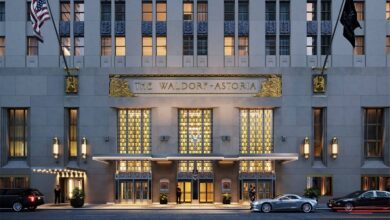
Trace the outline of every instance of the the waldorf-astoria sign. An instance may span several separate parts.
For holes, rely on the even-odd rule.
[[[246,94],[262,97],[280,97],[282,92],[281,87],[281,76],[276,74],[265,75],[267,74],[255,75],[253,74],[221,75],[158,75],[154,74],[146,75],[135,74],[133,75],[110,75],[110,96],[117,97],[129,97],[138,95],[159,94],[233,94],[241,95]]]

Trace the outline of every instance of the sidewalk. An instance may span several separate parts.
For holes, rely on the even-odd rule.
[[[171,204],[164,205],[158,204],[147,204],[143,205],[139,204],[140,205],[126,204],[86,204],[81,208],[75,208],[71,207],[69,203],[62,203],[58,205],[52,203],[48,203],[38,207],[39,209],[50,210],[188,210],[192,209],[205,210],[249,210],[250,206],[248,204],[244,205],[240,204],[231,204],[227,205],[221,204]],[[318,210],[329,209],[326,204],[319,204],[317,208]]]

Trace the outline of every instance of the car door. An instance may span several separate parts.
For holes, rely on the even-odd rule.
[[[389,207],[390,205],[390,193],[388,193],[384,191],[376,191],[376,206],[383,207]]]
[[[370,191],[363,193],[359,198],[356,203],[356,206],[359,207],[363,207],[375,206],[376,204],[376,196],[374,192],[375,191]]]
[[[276,201],[276,206],[274,207],[278,210],[284,210],[289,209],[290,199],[288,196],[282,196],[284,197],[280,197],[278,201]]]
[[[0,189],[0,208],[4,208],[6,207],[5,200],[5,191],[7,190],[3,189]]]
[[[287,206],[286,204],[286,209],[298,209],[299,206],[300,208],[300,198],[296,197],[298,196],[292,195],[290,195],[288,196],[289,200]]]

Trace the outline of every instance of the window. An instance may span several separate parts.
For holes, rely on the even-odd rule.
[[[329,0],[322,0],[321,3],[321,20],[324,21],[330,21],[332,20],[331,15],[331,1]]]
[[[183,4],[183,21],[192,21],[193,19],[193,2],[191,1],[185,1]]]
[[[390,191],[390,177],[380,176],[362,176],[361,181],[361,190],[377,190]]]
[[[324,152],[324,143],[325,137],[324,139],[325,133],[325,109],[323,108],[314,108],[313,111],[313,123],[314,153],[314,158],[317,160],[322,160],[322,159]]]
[[[273,113],[271,109],[240,109],[240,154],[264,154],[273,152]]]
[[[111,21],[111,2],[107,2],[105,1],[106,2],[101,2],[101,21]]]
[[[157,56],[166,56],[167,52],[166,37],[157,37],[157,43],[156,48],[157,52]]]
[[[151,162],[149,161],[120,161],[119,164],[119,172],[127,172],[142,173],[146,173],[151,172]]]
[[[151,56],[153,55],[152,44],[152,37],[143,37],[142,44],[143,57],[144,56]]]
[[[321,55],[329,55],[331,54],[331,50],[330,46],[331,36],[329,35],[321,35]]]
[[[225,0],[224,5],[224,20],[227,21],[233,21],[235,20],[234,17],[235,10],[234,1],[229,0]]]
[[[5,37],[3,36],[1,37],[0,38],[0,57],[5,56]]]
[[[387,35],[386,38],[386,46],[385,51],[386,55],[390,55],[390,35]]]
[[[118,56],[125,56],[126,54],[125,41],[125,37],[116,37],[115,40],[115,55]]]
[[[273,171],[272,161],[240,161],[239,168],[240,166],[239,171],[241,173],[268,173]]]
[[[276,21],[276,2],[272,1],[266,1],[266,21]]]
[[[202,55],[207,56],[208,52],[208,40],[207,36],[198,36],[197,43],[197,55]]]
[[[142,15],[143,21],[150,21],[151,23],[152,19],[152,2],[143,2],[142,5]]]
[[[280,4],[280,21],[289,21],[290,19],[290,2],[285,1],[281,1]]]
[[[365,108],[364,111],[364,150],[366,158],[383,158],[383,149],[384,145],[383,141],[384,133],[384,109],[380,108]]]
[[[71,20],[70,6],[70,2],[61,2],[60,5],[60,11],[61,17],[61,21],[65,21],[66,22]]]
[[[193,36],[184,36],[183,39],[183,55],[188,55],[192,56],[193,54]]]
[[[312,177],[307,177],[307,188],[315,188],[319,190],[321,196],[332,196],[332,177],[324,176],[314,176]]]
[[[227,56],[234,56],[234,46],[235,48],[234,43],[234,37],[232,36],[225,36],[224,39],[224,55]]]
[[[208,20],[208,6],[207,2],[198,1],[197,4],[197,18],[198,22],[207,22]]]
[[[119,111],[118,115],[119,119],[118,123],[119,123],[118,131],[119,135],[118,140],[118,149],[120,154],[150,154],[151,146],[151,110],[147,109],[124,109]]]
[[[313,36],[307,36],[307,42],[306,47],[307,51],[307,55],[317,55],[317,36],[315,35]]]
[[[7,189],[5,188],[11,189],[15,189],[28,188],[29,186],[29,178],[27,177],[0,177],[0,189]]]
[[[27,1],[26,6],[26,19],[27,21],[31,21],[30,13],[31,11],[31,1]]]
[[[276,55],[276,36],[272,35],[267,35],[266,38],[266,55]]]
[[[64,56],[70,56],[71,54],[71,44],[70,37],[61,37],[61,46]]]
[[[358,2],[354,2],[357,15],[357,20],[360,21],[364,21],[364,2],[362,1],[356,1]]]
[[[364,36],[356,36],[355,39],[355,47],[353,53],[354,51],[354,55],[364,55],[365,53]]]
[[[9,154],[9,158],[12,159],[19,158],[23,158],[27,157],[27,142],[28,126],[27,109],[8,109],[8,140],[9,148],[8,146]]]
[[[178,167],[178,171],[184,173],[192,173],[194,172],[194,168],[196,165],[196,169],[197,171],[202,173],[207,172],[213,172],[213,163],[210,161],[179,161]]]
[[[69,108],[71,109],[67,109],[68,119],[68,143],[69,155],[70,159],[74,159],[77,158],[78,154],[78,109],[74,108]]]
[[[238,7],[239,5],[238,10],[238,20],[241,21],[248,21],[249,19],[249,3],[250,2],[246,1],[241,0],[240,2],[239,0]]]
[[[210,154],[212,151],[212,109],[179,109],[179,154]]]
[[[27,56],[37,56],[38,54],[38,41],[36,37],[27,37]]]
[[[280,55],[290,55],[290,36],[286,35],[281,35],[280,38],[280,47],[279,49]]]
[[[77,56],[84,56],[84,37],[75,37],[74,40],[75,45],[74,50],[74,55]]]
[[[80,1],[75,1],[74,4],[74,21],[84,21],[84,2]]]
[[[0,2],[0,21],[5,21],[5,2]]]
[[[157,2],[156,5],[157,9],[156,10],[156,16],[157,16],[156,20],[159,21],[166,21],[167,17],[167,6],[166,2]]]
[[[238,47],[239,51],[239,56],[248,56],[249,54],[249,38],[246,36],[243,36],[239,37],[239,43]]]
[[[125,1],[116,1],[115,4],[115,21],[125,21]]]
[[[317,2],[315,1],[307,1],[306,6],[306,17],[307,21],[316,21],[317,19]]]
[[[111,38],[112,37],[103,37],[102,35],[101,40],[101,56],[111,56],[112,52],[111,43],[112,45]]]
[[[386,20],[390,20],[390,1],[386,1]]]

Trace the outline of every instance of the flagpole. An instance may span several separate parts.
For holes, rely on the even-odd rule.
[[[59,34],[55,24],[53,16],[49,2],[49,0],[46,0],[46,1],[50,15],[54,28],[56,35],[60,50],[60,53],[63,58],[63,59],[65,66],[68,77],[69,76],[71,75],[69,69],[64,53],[61,45]]]
[[[329,46],[328,51],[326,55],[325,60],[323,66],[321,70],[321,75],[325,74],[324,73],[324,72],[328,58],[332,48],[332,45],[336,30],[337,30],[338,24],[340,20],[341,15],[344,7],[345,1],[346,0],[343,0],[341,5],[337,20],[332,34],[331,39]]]

